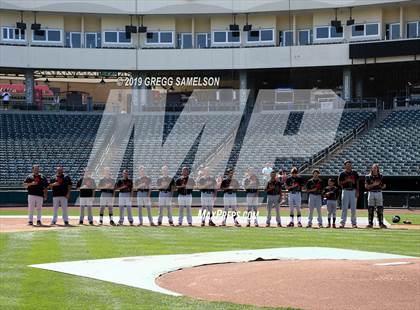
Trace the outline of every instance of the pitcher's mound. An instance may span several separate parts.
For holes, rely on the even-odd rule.
[[[156,281],[159,286],[192,297],[215,301],[223,301],[260,306],[283,307],[292,307],[308,309],[419,309],[420,301],[420,262],[415,259],[394,259],[377,261],[323,260],[317,260],[267,261],[210,265],[191,268],[169,273],[159,277]]]

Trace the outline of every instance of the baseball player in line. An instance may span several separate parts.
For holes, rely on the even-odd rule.
[[[251,216],[254,216],[254,223],[255,227],[258,227],[258,206],[259,200],[258,202],[259,194],[259,181],[257,177],[253,168],[248,168],[247,177],[243,181],[243,187],[246,191],[247,213],[248,217],[246,226],[250,228],[251,222]]]
[[[178,226],[182,226],[183,222],[184,214],[184,207],[187,211],[187,221],[189,226],[192,226],[192,215],[191,211],[192,199],[192,192],[195,185],[194,179],[190,177],[189,172],[189,167],[183,167],[181,176],[177,179],[175,183],[178,193],[179,218]]]
[[[28,195],[28,225],[33,225],[33,221],[34,209],[36,209],[37,215],[37,225],[42,227],[41,216],[41,211],[43,204],[44,199],[46,200],[47,197],[48,183],[47,179],[40,173],[40,169],[39,165],[33,165],[32,169],[32,173],[25,178],[23,185],[27,189]]]
[[[205,167],[202,172],[202,176],[197,180],[197,185],[201,192],[201,212],[202,216],[201,221],[201,226],[205,226],[205,222],[207,214],[209,214],[209,219],[208,226],[215,226],[214,222],[212,221],[214,201],[215,201],[217,192],[216,193],[217,183],[214,177],[210,176],[210,172],[208,167]]]
[[[271,212],[274,207],[276,212],[276,217],[277,227],[282,227],[281,223],[280,210],[280,205],[282,190],[282,183],[276,177],[276,171],[270,171],[270,179],[267,183],[266,187],[267,201],[267,214],[266,227],[270,227],[271,221]]]
[[[340,173],[338,180],[339,184],[342,188],[342,208],[341,223],[340,228],[344,228],[346,223],[347,217],[348,208],[352,209],[351,210],[351,220],[352,228],[357,228],[356,207],[359,194],[359,181],[358,183],[359,176],[357,172],[352,169],[352,163],[349,159],[344,162],[344,171]]]
[[[383,177],[380,172],[379,164],[373,164],[371,168],[370,172],[365,178],[365,187],[368,192],[368,219],[369,223],[365,228],[373,228],[373,222],[375,209],[376,207],[377,216],[380,228],[387,228],[383,221],[383,201],[382,190],[386,188],[386,184],[383,183]]]
[[[110,177],[110,168],[105,166],[103,178],[99,182],[98,187],[101,191],[100,200],[100,217],[99,221],[100,225],[103,225],[103,219],[105,208],[108,207],[109,216],[110,224],[115,227],[115,223],[113,220],[113,216],[114,194],[114,190],[115,184],[114,179]]]
[[[119,190],[119,195],[118,199],[119,205],[119,215],[120,215],[118,224],[123,226],[125,216],[124,215],[126,207],[127,209],[128,220],[131,227],[134,223],[132,212],[132,204],[131,200],[133,184],[132,180],[129,177],[129,173],[126,168],[123,172],[123,177],[118,180],[115,186],[115,190]]]
[[[50,183],[49,187],[52,189],[53,197],[53,217],[51,223],[52,226],[56,225],[58,214],[58,209],[61,205],[62,211],[62,215],[65,227],[69,225],[68,214],[68,201],[72,184],[71,178],[67,175],[64,174],[63,167],[60,166],[56,168],[56,175],[50,179]]]
[[[162,175],[157,180],[156,184],[159,191],[159,199],[158,203],[159,205],[158,226],[162,225],[163,215],[163,211],[166,206],[167,210],[168,220],[170,226],[174,226],[172,214],[172,189],[174,185],[174,179],[168,176],[168,166],[164,165],[161,169]]]
[[[234,225],[237,227],[241,227],[237,219],[238,215],[237,214],[237,197],[236,193],[239,188],[239,183],[234,177],[234,170],[230,168],[227,171],[227,175],[223,179],[220,187],[224,194],[223,198],[224,204],[224,217],[222,222],[220,226],[226,226],[226,221],[228,214],[229,209],[231,208],[233,212]]]
[[[150,226],[155,226],[152,215],[151,205],[151,201],[150,197],[151,193],[150,189],[151,183],[151,178],[146,175],[144,166],[140,166],[138,171],[139,173],[139,178],[135,181],[134,186],[135,191],[137,191],[137,198],[138,212],[139,222],[138,226],[143,226],[143,217],[142,210],[144,206],[147,211],[148,218]]]
[[[328,186],[324,188],[323,193],[323,197],[325,197],[327,201],[326,200],[327,209],[328,225],[325,227],[330,228],[331,226],[331,217],[332,219],[332,227],[336,229],[336,220],[337,200],[339,192],[339,188],[335,186],[335,180],[331,178],[328,181]]]
[[[290,212],[290,222],[286,227],[294,227],[294,208],[297,212],[297,226],[302,228],[301,219],[301,193],[304,182],[302,178],[298,174],[298,170],[295,166],[291,170],[291,175],[286,180],[286,188],[288,191],[288,200]]]
[[[89,225],[93,225],[93,219],[92,208],[94,197],[95,190],[96,186],[95,180],[91,176],[89,171],[86,167],[84,174],[84,176],[79,179],[76,186],[79,191],[80,215],[79,224],[83,226],[84,218],[84,213],[86,207],[88,211],[88,219]]]
[[[308,223],[307,228],[311,228],[312,226],[313,214],[315,208],[317,211],[317,217],[319,229],[323,227],[321,210],[322,202],[322,196],[321,198],[322,190],[322,180],[319,178],[320,172],[317,168],[312,173],[312,178],[308,180],[306,185],[306,189],[309,195],[309,202],[308,200],[309,212]]]

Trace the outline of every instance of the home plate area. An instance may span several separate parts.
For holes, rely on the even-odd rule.
[[[213,301],[228,301],[233,303],[275,307],[290,307],[308,309],[419,309],[420,299],[419,290],[420,264],[417,258],[407,256],[333,248],[311,247],[295,247],[293,248],[282,248],[168,255],[145,256],[39,264],[32,267],[116,283],[176,296],[183,295]]]

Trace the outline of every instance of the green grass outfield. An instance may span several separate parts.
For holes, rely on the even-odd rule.
[[[385,217],[388,222],[392,224],[392,217],[399,214],[401,218],[400,225],[404,219],[411,221],[413,225],[420,225],[420,212],[416,211],[410,211],[405,209],[401,210],[394,209],[396,210],[385,210]],[[22,207],[12,209],[0,207],[0,215],[27,215],[27,207]],[[80,215],[80,208],[73,206],[68,210],[70,216],[76,216]],[[52,207],[46,207],[43,211],[43,215],[52,216]],[[367,217],[367,210],[359,209],[356,214],[359,216]],[[287,207],[281,207],[281,216],[288,216],[289,212]],[[266,209],[264,205],[263,207],[258,208],[260,216],[266,216]],[[308,208],[302,208],[302,216],[308,217]],[[136,219],[138,215],[138,208],[133,206],[133,215]],[[153,206],[152,210],[153,216],[158,216],[158,208]],[[178,216],[179,209],[177,207],[173,207],[173,215]],[[118,216],[119,212],[118,207],[114,207],[114,215]],[[193,208],[193,216],[198,214],[199,208]],[[94,206],[94,216],[99,214],[99,209]],[[341,216],[341,211],[337,209],[337,218]],[[327,216],[327,212],[324,207],[323,211],[323,216]],[[109,216],[107,208],[105,211],[105,217]],[[147,215],[146,210],[143,210],[143,216]],[[272,215],[275,220],[275,212],[273,211]],[[245,211],[245,208],[240,208],[241,211]],[[59,210],[59,214],[61,217],[61,210]],[[164,215],[166,215],[166,210],[164,210]],[[217,210],[222,208],[214,208]]]
[[[420,235],[418,230],[354,230],[350,229],[340,230],[325,229],[317,230],[296,229],[220,228],[204,227],[183,228],[163,227],[90,227],[89,226],[46,231],[38,231],[0,234],[0,309],[189,309],[249,309],[253,308],[229,303],[208,302],[185,297],[174,297],[111,283],[27,267],[28,265],[63,261],[149,255],[266,248],[304,246],[322,246],[408,255],[420,257]]]

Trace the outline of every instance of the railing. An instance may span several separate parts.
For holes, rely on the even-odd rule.
[[[328,147],[309,158],[308,162],[299,167],[299,172],[303,171],[325,159],[330,154],[334,152],[338,149],[343,147],[346,144],[354,139],[362,132],[368,129],[372,120],[369,119],[355,129],[350,133],[349,133]]]
[[[13,96],[6,107],[1,99],[0,102],[0,110],[11,110],[34,111],[96,111],[103,111],[106,105],[102,103],[82,104],[56,103],[52,97],[43,97],[42,101],[30,104],[26,102],[25,98],[15,98]]]

